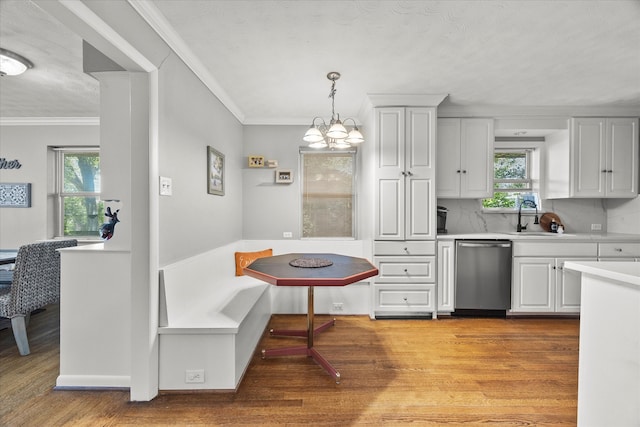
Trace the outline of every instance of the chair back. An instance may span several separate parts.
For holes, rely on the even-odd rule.
[[[5,317],[12,317],[17,314],[27,314],[36,309],[52,303],[58,302],[60,297],[60,256],[56,249],[77,246],[77,239],[40,242],[21,246],[18,250],[8,304],[4,308],[7,312],[1,314]]]

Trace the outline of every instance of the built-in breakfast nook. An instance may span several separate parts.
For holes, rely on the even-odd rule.
[[[0,402],[0,425],[246,425],[473,425],[634,426],[637,374],[637,311],[632,278],[640,260],[640,104],[639,7],[631,0],[332,1],[244,0],[0,0]]]

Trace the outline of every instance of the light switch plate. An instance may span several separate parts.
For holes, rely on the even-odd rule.
[[[160,195],[165,196],[171,196],[172,194],[172,179],[168,177],[162,177],[161,175],[160,180]]]

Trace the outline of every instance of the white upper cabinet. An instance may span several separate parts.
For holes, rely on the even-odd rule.
[[[639,160],[638,118],[572,118],[568,145],[562,138],[548,138],[547,143],[549,163],[547,169],[547,196],[551,198],[562,197],[589,198],[632,198],[638,196],[638,164]]]
[[[469,119],[449,118],[438,119],[437,154],[437,197],[444,198],[487,198],[493,196],[493,157],[494,135],[494,119],[474,118]]]
[[[434,186],[435,170],[435,122],[436,108],[420,107],[413,108],[397,107],[376,108],[376,143],[375,236],[375,240],[412,240],[435,239],[435,190]]]

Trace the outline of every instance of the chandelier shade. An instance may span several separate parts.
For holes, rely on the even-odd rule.
[[[340,115],[335,113],[335,95],[336,91],[335,86],[336,82],[340,77],[340,73],[336,72],[329,72],[326,77],[332,82],[331,90],[329,96],[332,101],[332,105],[331,118],[328,125],[321,117],[314,117],[311,125],[304,135],[303,140],[309,144],[309,147],[316,148],[325,148],[327,147],[339,149],[349,148],[354,144],[358,144],[364,142],[364,138],[361,132],[360,132],[354,119],[348,118],[343,121],[353,121],[353,127],[349,130],[340,119]],[[316,125],[316,121],[321,122]]]

